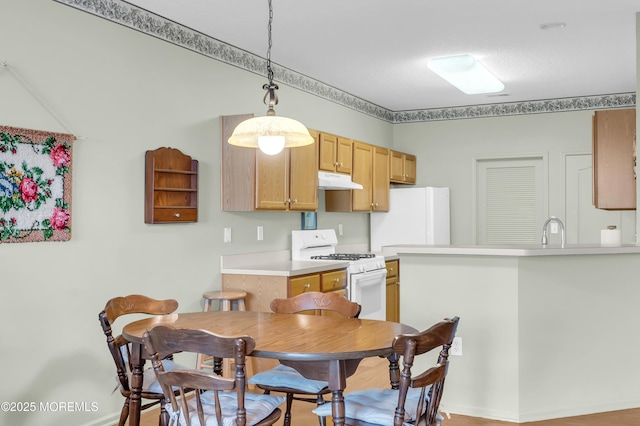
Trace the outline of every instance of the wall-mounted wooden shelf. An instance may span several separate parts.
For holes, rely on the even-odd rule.
[[[197,222],[198,196],[198,161],[173,148],[159,148],[153,151],[147,151],[145,155],[145,223],[160,223]]]

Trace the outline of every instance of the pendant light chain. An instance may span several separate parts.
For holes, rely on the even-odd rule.
[[[268,0],[269,9],[268,32],[268,38],[267,61],[267,69],[269,84],[272,84],[273,80],[273,71],[271,67],[271,59],[272,37],[272,27],[273,15],[272,0]]]
[[[266,58],[268,83],[264,84],[263,88],[266,92],[263,99],[264,103],[269,106],[265,117],[254,117],[243,121],[236,126],[228,140],[229,145],[250,148],[256,148],[268,155],[276,155],[285,148],[294,148],[313,144],[315,140],[309,133],[308,129],[301,123],[291,118],[276,116],[274,107],[278,102],[276,91],[279,87],[273,81],[274,74],[271,65],[272,31],[273,12],[272,0],[268,0],[269,10],[268,33],[268,48]]]
[[[272,32],[273,11],[272,0],[268,0],[269,9],[268,32],[267,66],[267,70],[268,84],[263,85],[263,89],[267,91],[264,97],[263,102],[268,105],[267,116],[274,116],[275,114],[274,106],[278,103],[278,98],[275,91],[278,90],[278,86],[273,81],[273,76],[274,74],[271,65]],[[267,104],[267,98],[269,99]]]

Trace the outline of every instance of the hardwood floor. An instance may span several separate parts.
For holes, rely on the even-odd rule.
[[[607,425],[624,426],[640,426],[640,408],[634,409],[558,419],[518,424],[525,426],[603,426]],[[372,387],[388,387],[388,376],[381,375],[380,371],[386,367],[387,363],[386,359],[364,359],[360,365],[356,374],[348,380],[348,391],[352,391]],[[445,418],[441,426],[514,426],[515,423],[478,418],[451,414],[450,418]],[[297,426],[311,426],[319,424],[317,418],[311,411],[315,405],[294,400],[292,411],[292,425]],[[142,414],[141,426],[158,426],[158,408]],[[326,425],[334,425],[329,418]],[[276,425],[282,425],[282,418]]]

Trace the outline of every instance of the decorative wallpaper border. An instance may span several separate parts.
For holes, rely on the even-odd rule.
[[[636,104],[636,93],[630,93],[583,97],[568,98],[484,105],[406,111],[394,112],[394,123],[399,123],[435,121],[518,115],[563,112],[585,110],[621,108],[633,108]]]
[[[401,111],[391,111],[282,66],[274,66],[274,79],[279,82],[374,117],[393,123],[403,123],[478,118],[612,108],[636,107],[636,93],[628,93],[508,103]],[[266,67],[265,59],[230,45],[120,0],[52,0],[130,28],[220,61],[260,75],[264,74]]]

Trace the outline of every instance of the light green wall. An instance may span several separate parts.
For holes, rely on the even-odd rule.
[[[98,402],[98,412],[0,414],[0,424],[24,425],[99,424],[115,418],[123,398],[111,394],[114,374],[96,316],[110,297],[140,292],[158,298],[177,298],[181,311],[199,310],[201,292],[219,288],[220,255],[289,249],[289,231],[301,227],[298,213],[224,213],[220,211],[220,115],[248,113],[263,115],[266,109],[262,103],[264,76],[252,74],[49,0],[0,0],[0,61],[6,61],[79,139],[74,146],[73,171],[73,238],[67,243],[0,244],[0,261],[4,268],[0,281],[5,294],[0,300],[3,321],[0,354],[4,366],[0,395],[6,401],[44,401]],[[545,150],[555,143],[564,144],[549,157],[555,161],[559,150],[589,150],[588,112],[419,124],[393,125],[323,99],[282,85],[277,113],[296,118],[307,126],[383,146],[393,146],[418,155],[420,185],[452,186],[453,239],[461,243],[471,240],[468,211],[470,156],[479,154],[543,150],[526,144],[545,140]],[[164,146],[177,148],[200,161],[199,222],[195,224],[147,225],[143,223],[144,151]],[[0,124],[52,131],[67,131],[10,74],[0,67]],[[321,191],[318,226],[322,228],[343,224],[344,233],[339,242],[346,245],[368,243],[368,214],[324,213],[324,195]],[[537,127],[557,127],[561,132],[546,132],[544,138],[529,135]],[[222,244],[224,226],[233,228],[233,243]],[[255,241],[256,225],[264,225],[264,241]],[[558,195],[553,195],[551,206],[559,204]],[[575,124],[587,129],[568,131]]]
[[[290,249],[290,230],[300,228],[300,213],[225,213],[220,211],[220,115],[246,113],[264,115],[266,108],[262,101],[265,76],[252,74],[49,0],[0,0],[0,61],[5,61],[77,136],[85,138],[74,142],[73,160],[72,240],[62,243],[0,244],[2,335],[0,358],[3,362],[0,398],[4,401],[98,401],[98,412],[16,414],[0,412],[0,424],[25,425],[75,425],[113,421],[123,401],[119,393],[111,394],[115,384],[114,371],[98,321],[98,313],[110,297],[137,293],[159,298],[177,298],[180,311],[200,310],[202,292],[220,288],[220,255]],[[199,222],[194,224],[150,225],[144,224],[144,152],[164,146],[176,147],[199,161]],[[277,113],[297,118],[307,126],[390,147],[393,125],[282,85]],[[3,125],[64,132],[64,128],[4,69],[0,66],[0,121]],[[318,226],[345,228],[340,244],[368,244],[368,214],[324,213],[324,196],[321,192]],[[223,227],[232,227],[233,243],[223,244]],[[256,240],[256,225],[264,225],[264,241]]]
[[[475,188],[474,161],[479,158],[519,156],[534,154],[547,156],[548,164],[548,208],[544,216],[555,215],[565,220],[565,156],[569,154],[587,154],[591,152],[592,137],[591,110],[548,114],[536,114],[496,118],[468,119],[395,125],[394,130],[394,148],[414,154],[418,156],[418,186],[450,186],[451,236],[452,244],[476,244],[475,236],[474,195]],[[627,223],[625,242],[634,242],[635,212],[604,212],[612,218],[612,223]],[[568,227],[567,233],[577,231]]]
[[[456,335],[462,339],[462,356],[450,356],[450,365],[443,398],[443,407],[453,413],[516,422],[528,422],[638,407],[640,393],[637,383],[640,379],[640,343],[635,338],[640,312],[636,307],[640,291],[636,283],[640,268],[638,254],[533,256],[417,255],[400,253],[401,273],[401,322],[421,330],[445,317],[460,316],[460,323]],[[432,361],[422,359],[415,362],[417,369],[430,367]]]

